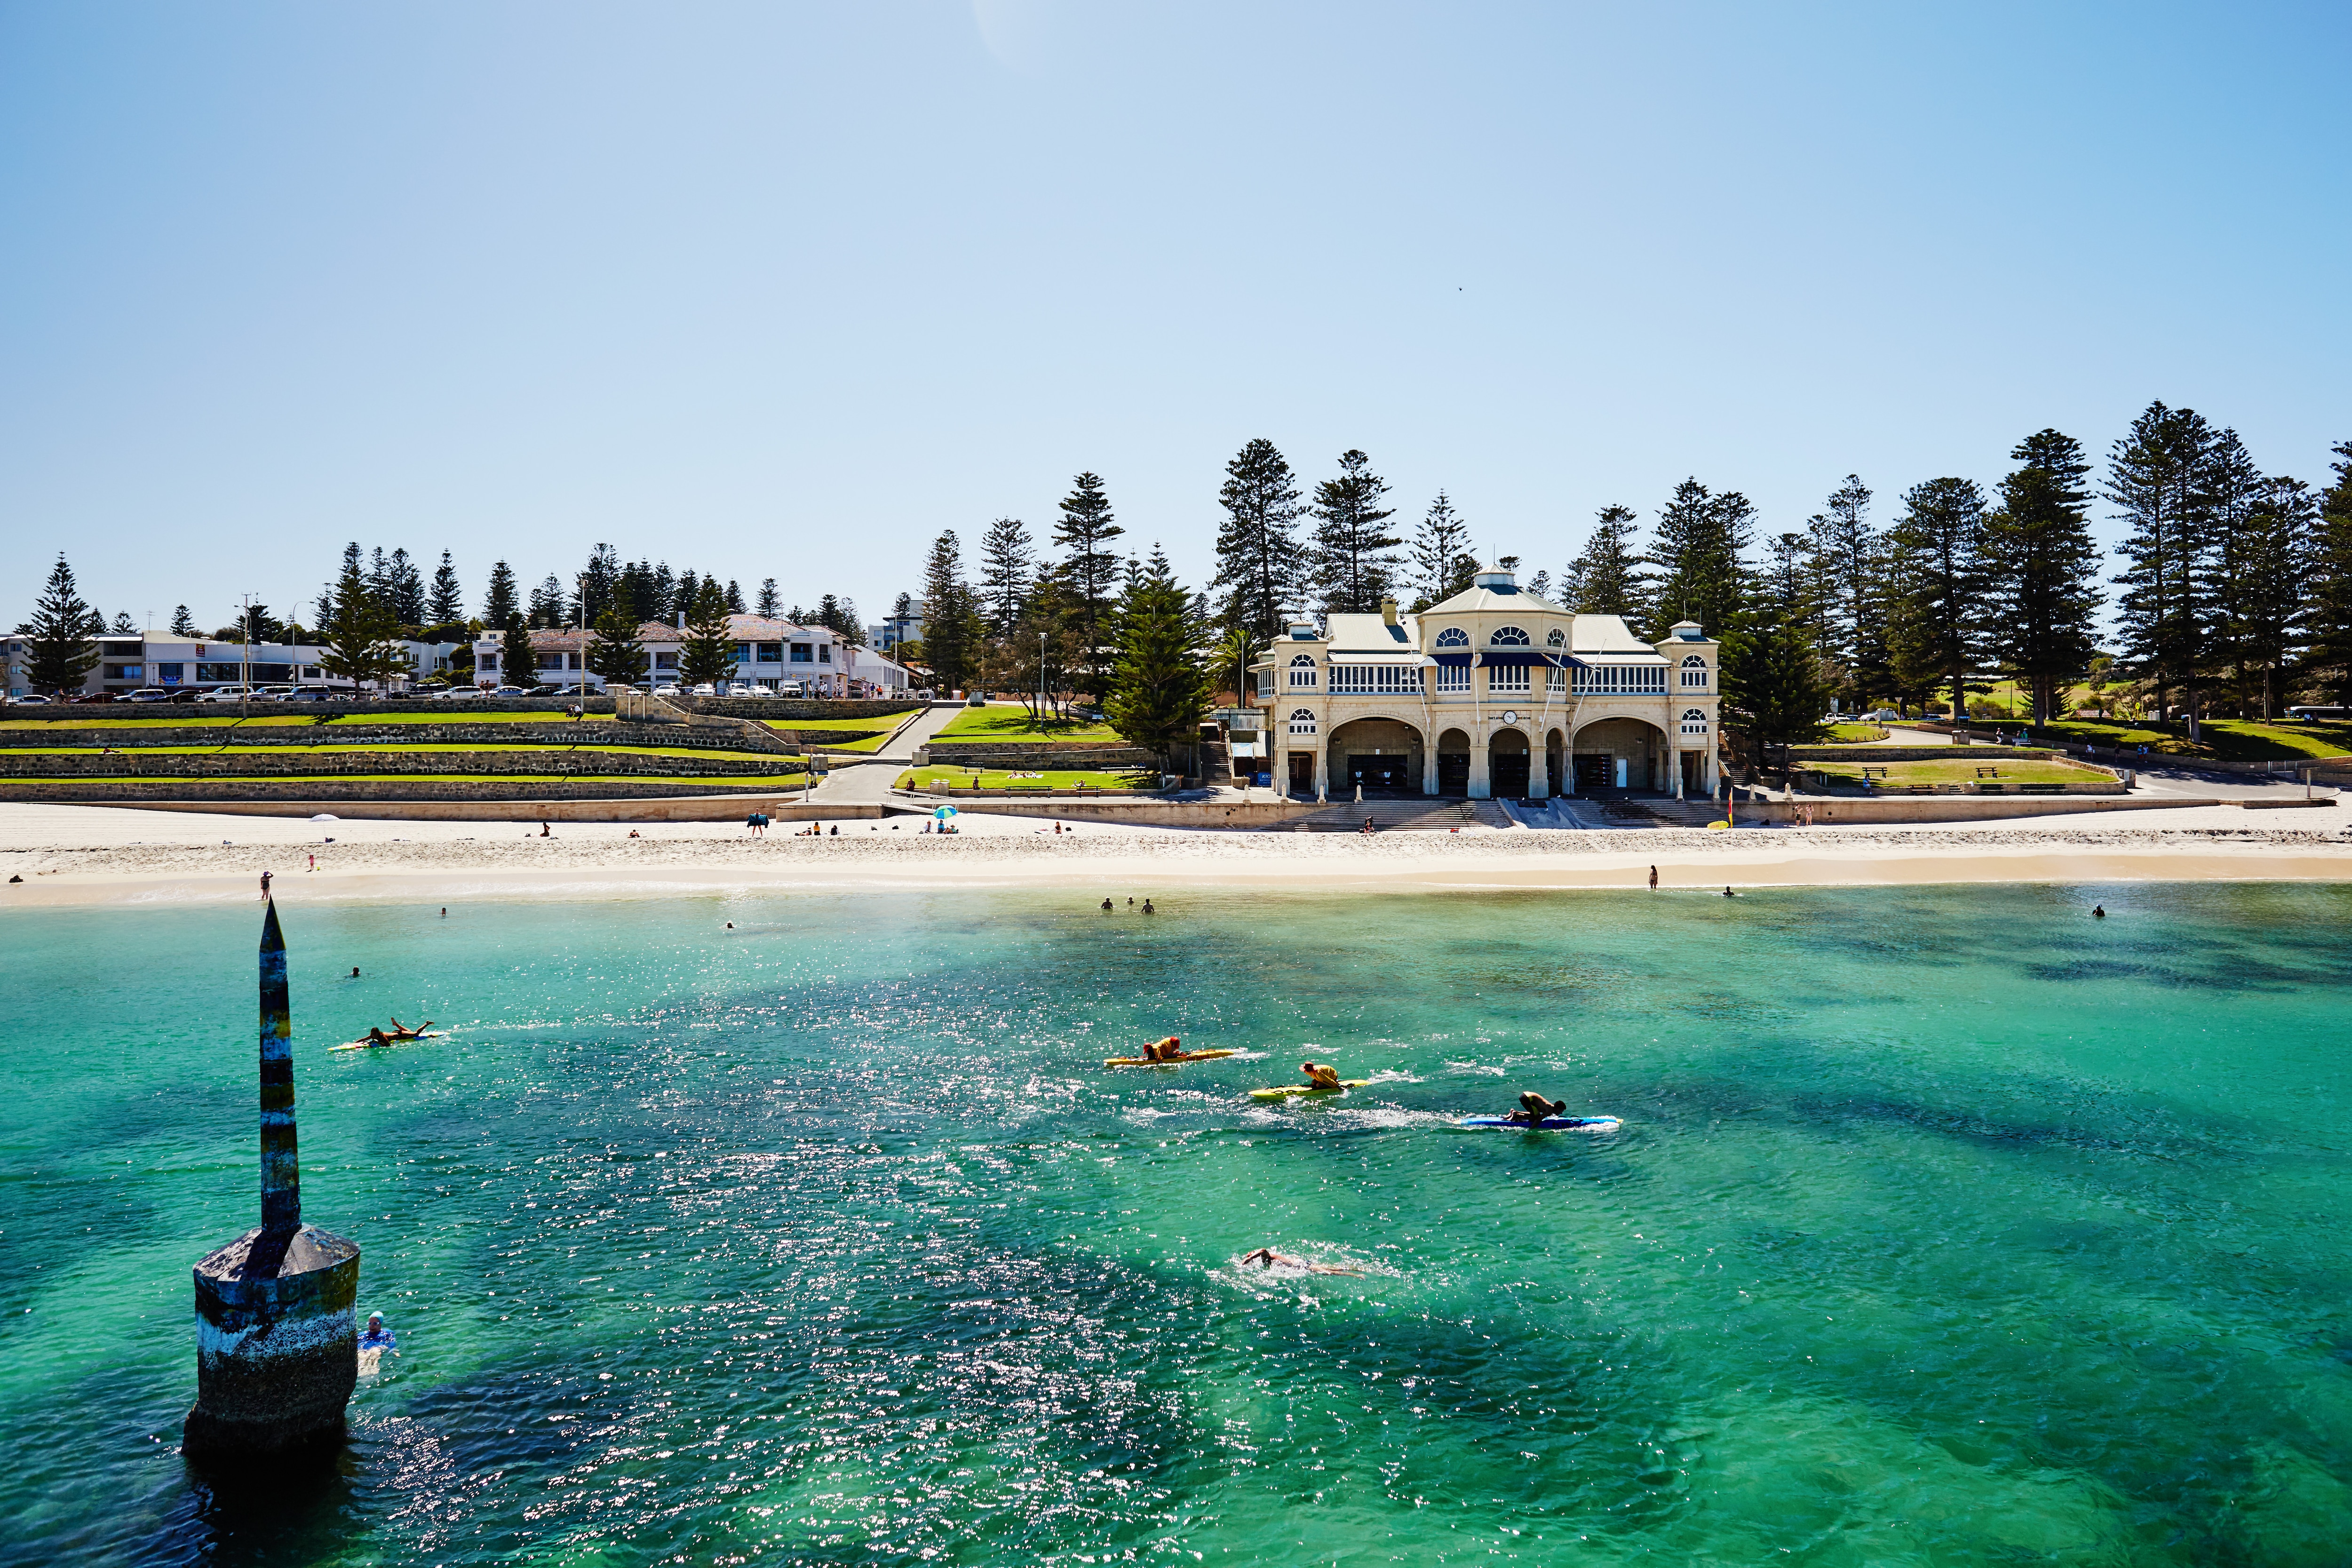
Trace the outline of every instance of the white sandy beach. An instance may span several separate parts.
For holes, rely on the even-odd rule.
[[[740,824],[638,825],[565,823],[542,838],[535,823],[316,821],[59,805],[0,805],[0,892],[15,907],[254,900],[264,869],[286,897],[396,901],[541,897],[624,898],[758,889],[1066,887],[1085,896],[1160,893],[1185,887],[1403,889],[1635,888],[1655,865],[1663,888],[1865,885],[1991,881],[2352,880],[2352,813],[2209,806],[2135,814],[2126,826],[2112,818],[2050,817],[1989,826],[1914,825],[1844,829],[1495,831],[1374,835],[1244,834],[1087,825],[1056,837],[1042,818],[967,816],[958,837],[923,835],[917,818],[843,822],[838,837],[748,838]]]

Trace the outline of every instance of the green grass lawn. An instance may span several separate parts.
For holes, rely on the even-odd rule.
[[[216,755],[252,752],[267,754],[298,751],[306,755],[337,753],[438,754],[467,752],[541,755],[580,752],[679,757],[705,757],[773,765],[780,760],[776,752],[583,743],[576,745],[419,742],[413,742],[331,743],[271,747],[228,747],[199,743],[148,745],[128,744],[111,749],[117,754],[190,754]],[[0,754],[67,755],[101,755],[101,748],[81,747],[12,747],[0,749]]]
[[[575,721],[561,711],[534,710],[516,711],[481,711],[472,699],[457,703],[443,704],[435,711],[410,711],[373,714],[339,714],[326,721],[327,724],[372,725],[503,722],[614,723],[609,715],[593,715],[586,721]]]
[[[965,788],[1002,789],[1009,786],[1064,789],[1084,786],[1115,789],[1157,788],[1159,775],[1150,773],[1070,771],[1044,771],[1042,777],[1013,777],[1010,772],[990,770],[975,774],[970,770],[949,767],[929,767],[902,773],[894,788],[911,789],[940,785]]]
[[[839,752],[869,753],[878,751],[889,738],[887,732],[838,739],[816,732],[802,731],[794,743],[810,748]]]
[[[940,742],[984,742],[1095,741],[1121,743],[1114,731],[1105,723],[1033,723],[1027,709],[1013,705],[994,705],[980,709],[966,708],[932,739]]]
[[[2185,723],[2159,726],[2150,723],[2065,721],[2033,731],[2034,736],[2062,737],[2069,742],[2133,749],[2145,744],[2154,753],[2236,761],[2291,761],[2298,758],[2352,754],[2352,724],[2285,725],[2224,720],[2204,722],[2202,744],[2193,744],[2187,739]]]
[[[2093,783],[2112,781],[2114,775],[2107,770],[2056,762],[2028,759],[1984,758],[1980,756],[1952,761],[1897,762],[1869,766],[1885,768],[1885,784],[1891,785],[1966,783],[1977,782],[1979,768],[1997,768],[1999,783]],[[1841,761],[1802,764],[1811,771],[1856,783],[1862,782],[1864,763]]]
[[[1829,726],[1827,730],[1827,742],[1837,743],[1867,743],[1885,741],[1889,732],[1884,728],[1870,724],[1846,723]]]

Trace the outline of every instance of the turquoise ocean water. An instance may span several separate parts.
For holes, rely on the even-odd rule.
[[[1175,896],[1151,919],[1070,895],[799,895],[425,908],[281,904],[293,964],[305,1216],[363,1244],[362,1306],[388,1312],[404,1352],[360,1389],[342,1469],[272,1507],[207,1490],[173,1452],[194,1379],[188,1267],[255,1219],[254,908],[5,915],[0,1115],[0,1561],[145,1563],[1284,1563],[2333,1564],[2352,1561],[2352,889],[2209,885],[1483,896]],[[1609,1137],[1462,1132],[1453,1117],[1506,1108],[1523,1087],[1625,1119]],[[1342,1101],[1265,1110],[1243,1091],[1291,1078],[1306,1052],[1376,1082]],[[1099,1058],[1164,1033],[1261,1054],[1165,1071],[1105,1072]],[[324,1053],[389,1013],[440,1020],[449,1039],[383,1053]],[[1266,1243],[1363,1272],[1268,1280],[1232,1261]]]

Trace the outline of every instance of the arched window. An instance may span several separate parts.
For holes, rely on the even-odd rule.
[[[1562,628],[1555,627],[1549,632],[1546,639],[1547,647],[1555,649],[1564,647],[1566,641],[1566,634]]]
[[[1687,656],[1682,662],[1680,685],[1686,689],[1705,689],[1708,683],[1707,667],[1705,658],[1696,655]]]
[[[1449,627],[1440,632],[1435,640],[1435,646],[1439,647],[1468,647],[1469,637],[1466,632],[1459,627]]]
[[[1705,736],[1707,732],[1706,717],[1703,710],[1694,709],[1684,711],[1680,725],[1681,733],[1687,736]]]
[[[1287,725],[1288,733],[1295,736],[1311,736],[1317,733],[1318,727],[1316,715],[1312,710],[1303,708],[1291,711]]]
[[[1531,638],[1524,629],[1514,626],[1506,626],[1496,629],[1489,637],[1489,647],[1524,647],[1532,646]]]
[[[1318,685],[1315,657],[1303,653],[1291,659],[1289,672],[1289,687],[1294,689],[1313,689]]]

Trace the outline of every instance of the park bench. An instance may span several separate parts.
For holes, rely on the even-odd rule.
[[[1976,776],[1979,779],[1992,779],[2000,777],[1999,766],[1980,766],[1976,769]]]

